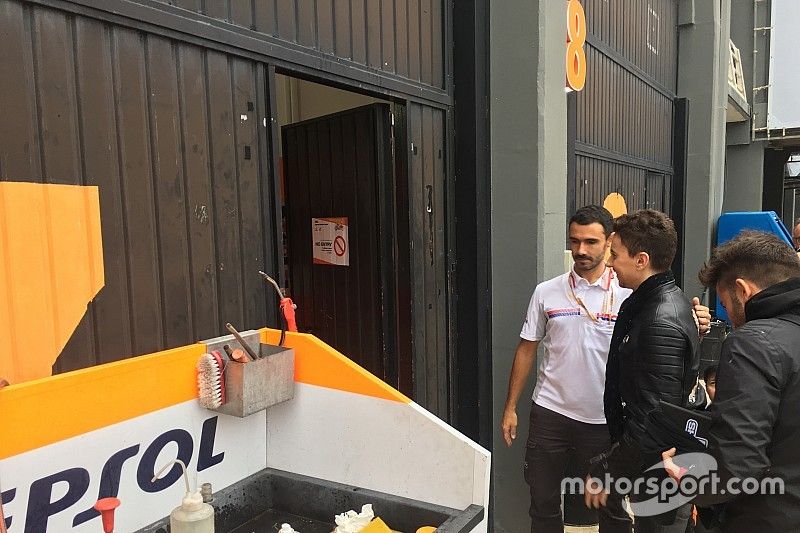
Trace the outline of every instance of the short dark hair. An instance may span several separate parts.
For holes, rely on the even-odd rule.
[[[661,212],[649,209],[643,209],[630,214],[623,214],[614,221],[614,230],[632,257],[641,252],[647,253],[650,258],[650,262],[654,270],[661,272],[669,270],[675,257],[677,246],[677,234],[674,223],[667,215]]]
[[[800,260],[792,247],[775,235],[756,231],[743,231],[733,239],[715,249],[699,274],[700,282],[707,287],[714,287],[718,285],[725,287],[731,286],[737,278],[748,279],[763,289],[794,277],[800,277]]]
[[[613,218],[610,212],[603,207],[596,205],[588,205],[578,209],[569,220],[569,226],[573,223],[580,225],[588,225],[593,223],[597,223],[602,225],[607,238],[613,230]]]
[[[799,224],[800,226],[800,217],[798,217],[795,221],[793,227],[792,225],[792,229],[796,228]]]
[[[713,376],[715,378],[718,370],[718,365],[716,364],[712,364],[704,370],[703,375],[703,380],[707,382]]]

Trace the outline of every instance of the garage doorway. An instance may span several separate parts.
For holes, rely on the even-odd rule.
[[[286,76],[278,76],[277,83],[280,125],[285,267],[285,275],[290,295],[298,305],[297,316],[299,329],[315,335],[391,385],[410,395],[412,391],[412,374],[409,273],[407,180],[404,159],[396,154],[394,138],[399,132],[396,116],[403,107],[391,102]]]

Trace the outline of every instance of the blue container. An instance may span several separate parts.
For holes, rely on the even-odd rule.
[[[793,248],[792,236],[782,221],[774,211],[764,212],[732,212],[721,215],[718,222],[717,235],[717,245],[721,245],[737,236],[742,230],[753,230],[766,232],[776,235]],[[716,313],[718,318],[729,323],[728,315],[722,307],[718,297],[716,303]]]

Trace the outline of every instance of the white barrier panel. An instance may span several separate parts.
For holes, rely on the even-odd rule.
[[[312,336],[294,335],[287,344],[296,348],[296,387],[294,400],[270,408],[267,423],[267,463],[270,467],[458,509],[464,509],[472,504],[482,505],[487,514],[490,476],[490,453],[433,415]],[[487,532],[486,518],[473,532]]]
[[[0,411],[3,415],[4,435],[0,442],[0,481],[9,533],[90,533],[102,530],[100,520],[92,506],[99,497],[118,496],[123,502],[116,515],[116,531],[129,533],[164,517],[180,503],[185,488],[177,465],[161,481],[151,482],[154,472],[168,462],[181,457],[189,467],[191,485],[210,482],[217,491],[269,466],[275,468],[458,509],[477,503],[488,510],[490,453],[311,335],[288,335],[287,345],[296,349],[295,399],[243,419],[230,417],[202,409],[196,402],[195,363],[206,347],[199,344],[34,381],[0,390]],[[486,519],[473,531],[486,532]],[[270,338],[278,333],[263,331],[262,340]]]
[[[246,477],[265,468],[266,444],[265,437],[266,423],[264,415],[240,419],[215,414],[200,408],[194,400],[123,422],[0,461],[4,493],[4,511],[10,523],[9,531],[97,533],[102,527],[92,506],[100,494],[101,485],[117,493],[123,504],[116,511],[117,531],[133,531],[166,516],[180,503],[185,491],[181,468],[177,465],[156,483],[151,482],[154,473],[169,461],[180,458],[187,463],[191,488],[205,482],[211,482],[215,490],[229,486]]]

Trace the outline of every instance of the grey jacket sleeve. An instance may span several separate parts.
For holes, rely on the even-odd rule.
[[[727,501],[736,497],[727,490],[726,485],[731,478],[742,480],[749,478],[761,479],[767,475],[770,466],[767,451],[778,414],[782,385],[785,378],[782,367],[781,350],[774,347],[767,336],[757,327],[745,326],[730,335],[723,345],[717,376],[717,394],[711,405],[712,422],[710,447],[719,467],[720,485],[697,497],[695,503],[702,506]]]

